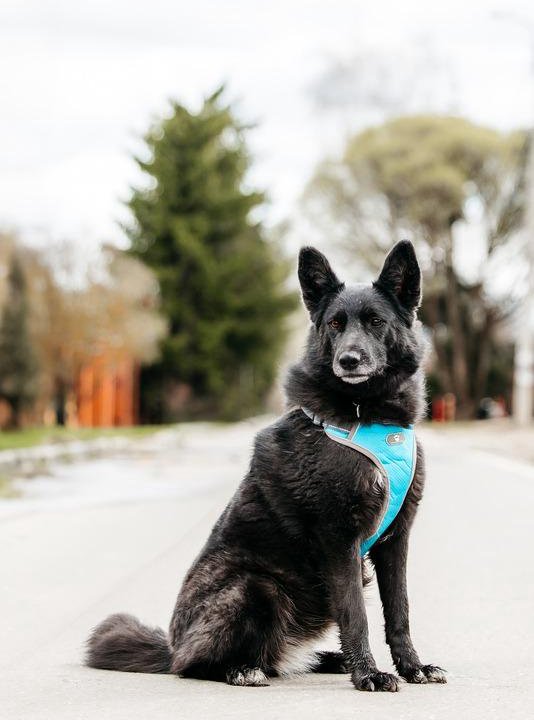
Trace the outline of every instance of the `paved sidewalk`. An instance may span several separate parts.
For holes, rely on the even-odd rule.
[[[446,436],[448,441],[460,445],[464,448],[483,450],[489,453],[527,462],[534,464],[534,424],[527,426],[518,426],[512,418],[503,418],[490,420],[450,423],[443,424],[435,423],[427,425],[428,431],[439,436]]]
[[[53,492],[44,480],[31,495],[4,512],[10,500],[0,501],[0,616],[3,620],[0,647],[0,717],[4,720],[160,720],[248,718],[355,718],[425,720],[442,718],[479,720],[531,718],[534,706],[534,623],[533,619],[534,569],[531,557],[534,504],[534,469],[531,465],[456,444],[449,435],[425,431],[429,475],[428,488],[414,532],[409,573],[413,637],[423,659],[449,669],[448,686],[403,686],[399,694],[368,694],[355,692],[345,676],[307,676],[274,680],[269,688],[239,688],[172,677],[113,673],[85,668],[80,661],[87,631],[110,611],[129,611],[150,623],[167,626],[181,578],[205,539],[210,528],[246,469],[255,422],[223,428],[190,427],[155,440],[138,455],[117,457],[115,465],[89,461],[53,478]],[[390,668],[375,587],[369,592],[369,614],[373,650],[381,668]],[[92,472],[96,491],[86,492]],[[505,512],[505,495],[511,498]]]

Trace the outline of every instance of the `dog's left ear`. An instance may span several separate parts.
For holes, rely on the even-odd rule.
[[[421,303],[421,273],[413,245],[409,240],[402,240],[395,245],[387,256],[379,276],[374,285],[396,299],[401,306],[411,312],[415,311]]]

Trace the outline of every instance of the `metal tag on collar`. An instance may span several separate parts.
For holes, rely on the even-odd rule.
[[[316,426],[323,426],[323,420],[310,410],[309,409],[302,406],[301,409]]]
[[[359,420],[360,417],[360,405],[356,403],[353,403],[356,409],[356,415]]]

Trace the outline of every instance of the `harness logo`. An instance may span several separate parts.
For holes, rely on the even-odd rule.
[[[386,443],[391,446],[394,445],[399,445],[404,443],[405,438],[402,432],[390,433],[392,434],[387,435],[386,439]]]

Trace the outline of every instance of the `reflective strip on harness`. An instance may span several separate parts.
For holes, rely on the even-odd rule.
[[[386,509],[376,532],[362,543],[360,549],[361,556],[365,555],[378,539],[385,533],[400,511],[413,479],[416,462],[416,440],[413,426],[406,427],[384,424],[356,425],[349,430],[322,422],[307,409],[303,409],[306,415],[312,419],[314,423],[322,426],[327,436],[331,439],[361,453],[374,463],[384,477],[387,487],[387,498]]]

